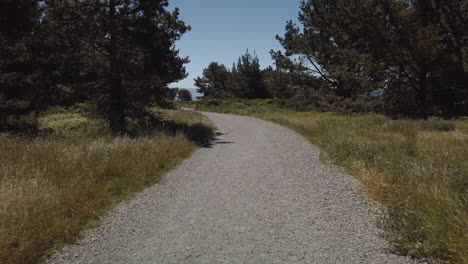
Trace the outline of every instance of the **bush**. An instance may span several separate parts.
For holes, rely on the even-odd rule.
[[[196,144],[201,145],[208,143],[211,139],[213,134],[216,129],[214,123],[209,119],[205,116],[193,111],[175,111],[167,110],[164,112],[165,116],[162,125],[162,130],[171,135],[183,134],[190,140]]]
[[[27,134],[25,135],[33,134],[37,134],[39,130],[38,125],[37,115],[35,112],[31,112],[31,113],[23,115],[12,115],[0,114],[0,132],[6,132],[18,134]]]
[[[53,107],[40,114],[38,120],[38,130],[43,133],[51,133],[61,135],[77,134],[88,135],[93,134],[97,135],[107,128],[106,120],[90,116],[97,111],[93,105],[86,103],[81,103],[68,108],[58,107]]]
[[[327,103],[321,103],[321,106],[325,111],[341,113],[342,114],[360,114],[379,113],[383,113],[383,107],[382,102],[376,99],[374,100],[366,100],[361,98],[355,99],[349,98],[345,98],[330,96]]]
[[[201,104],[205,106],[215,106],[215,107],[220,105],[224,102],[222,100],[216,99],[207,99],[209,100],[205,100],[198,102]]]
[[[29,114],[19,115],[2,115],[0,121],[0,131],[25,135],[52,134],[50,133],[63,135],[73,133],[100,133],[100,130],[105,129],[107,126],[105,120],[99,117],[97,107],[90,103],[79,103],[67,108],[58,106],[52,107],[42,112],[30,112]]]
[[[443,132],[452,131],[456,129],[456,125],[452,122],[451,122],[437,118],[430,118],[430,119],[423,121],[419,122],[421,129],[428,131],[438,131]]]
[[[155,129],[157,129],[161,126],[161,122],[163,118],[163,115],[161,111],[154,111],[150,109],[136,109],[136,111],[131,112],[126,118],[126,122],[125,133],[128,135],[133,137],[147,135],[148,133],[152,133]]]

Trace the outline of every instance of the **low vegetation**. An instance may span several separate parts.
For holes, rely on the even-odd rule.
[[[403,253],[422,258],[432,258],[455,263],[468,263],[468,195],[468,120],[448,121],[434,118],[426,120],[393,120],[381,115],[363,115],[347,116],[315,111],[299,112],[274,106],[271,100],[244,101],[240,100],[206,100],[198,103],[197,107],[202,110],[256,116],[288,127],[302,134],[314,144],[322,148],[322,157],[339,165],[362,181],[370,195],[382,205],[383,216],[380,222],[386,238]]]
[[[284,33],[275,37],[283,49],[270,51],[275,66],[262,68],[258,57],[247,50],[231,68],[220,62],[212,62],[194,82],[205,101],[196,105],[205,110],[257,116],[292,128],[320,147],[326,157],[363,181],[371,195],[383,205],[382,227],[386,231],[386,237],[403,252],[416,256],[468,263],[468,146],[468,124],[466,120],[445,120],[427,117],[458,118],[468,115],[468,62],[466,1],[381,0],[303,0],[300,5],[297,22],[287,21]],[[37,1],[25,0],[2,0],[0,11],[0,203],[0,263],[31,263],[41,258],[55,245],[71,241],[82,228],[93,225],[99,215],[115,202],[156,181],[165,170],[210,138],[213,127],[197,113],[149,109],[152,105],[171,109],[176,98],[188,105],[195,105],[188,90],[169,89],[169,85],[188,77],[185,65],[191,60],[178,52],[177,41],[192,28],[180,18],[180,11],[168,0]],[[415,118],[413,121],[388,118]],[[323,112],[351,114],[347,116]]]
[[[165,172],[191,153],[199,145],[211,137],[214,127],[206,117],[194,112],[161,110],[153,109],[162,119],[160,127],[137,136],[113,136],[108,127],[101,119],[87,115],[82,111],[83,107],[68,108],[54,108],[40,115],[37,126],[39,131],[36,136],[30,136],[4,133],[0,135],[0,230],[0,263],[35,263],[51,252],[53,248],[73,241],[82,229],[98,225],[100,216],[113,205],[119,201],[129,198],[144,187],[156,183]]]

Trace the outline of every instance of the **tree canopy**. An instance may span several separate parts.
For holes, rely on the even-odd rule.
[[[243,98],[247,99],[264,98],[269,98],[270,96],[266,88],[263,78],[263,72],[260,67],[260,63],[258,57],[248,51],[239,58],[236,64],[235,62],[230,70],[224,65],[213,61],[208,67],[203,70],[203,75],[195,79],[195,84],[198,88],[198,92],[203,94],[207,98]]]
[[[178,99],[183,102],[188,102],[193,100],[192,97],[192,96],[189,90],[185,89],[180,89],[178,92]]]
[[[168,84],[186,77],[185,64],[189,62],[188,58],[181,57],[174,43],[190,29],[179,17],[178,8],[171,12],[167,10],[168,0],[105,0],[83,1],[60,0],[42,1],[21,0],[9,1],[2,1],[0,17],[1,25],[0,46],[0,100],[2,111],[16,114],[44,108],[53,105],[67,105],[82,101],[95,101],[109,120],[111,128],[116,132],[124,131],[126,118],[138,116],[149,105],[162,100],[169,92]]]
[[[259,57],[247,50],[231,67],[215,62],[211,63],[195,81],[195,85],[205,98],[242,98],[246,99],[271,98],[324,107],[336,106],[348,109],[354,105],[367,105],[364,109],[396,116],[422,117],[435,116],[450,117],[468,114],[468,21],[466,1],[460,0],[303,0],[300,7],[299,24],[287,22],[284,35],[276,37],[284,50],[270,52],[276,65],[261,69]],[[185,66],[190,60],[180,55],[174,44],[191,28],[179,18],[179,10],[168,11],[169,0],[3,0],[0,4],[0,127],[6,116],[27,114],[57,105],[68,106],[78,102],[91,101],[97,105],[101,114],[107,118],[115,133],[125,132],[127,119],[138,118],[148,114],[147,108],[153,104],[166,105],[165,101],[176,95],[167,85],[187,77]]]
[[[468,90],[466,86],[468,79],[467,71],[466,40],[468,19],[466,13],[464,1],[440,0],[436,1],[420,0],[311,0],[302,2],[299,18],[300,26],[288,21],[285,35],[277,38],[285,49],[285,56],[291,58],[297,64],[304,67],[304,72],[320,77],[327,82],[337,96],[346,98],[371,100],[377,89],[381,93],[388,113],[401,113],[406,115],[425,117],[429,115],[448,115],[461,114],[460,105],[465,104],[468,97]]]
[[[434,1],[422,0],[308,0],[300,3],[299,26],[290,21],[286,24],[284,35],[276,37],[285,50],[270,52],[276,66],[261,69],[258,58],[248,52],[240,57],[231,70],[219,63],[211,63],[195,81],[200,93],[209,98],[272,98],[289,100],[324,107],[330,110],[351,109],[355,111],[374,111],[396,116],[422,117],[433,116],[451,117],[468,114],[468,58],[466,5],[464,1],[440,0]]]

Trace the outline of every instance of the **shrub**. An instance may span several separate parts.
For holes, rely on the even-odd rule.
[[[76,134],[84,134],[88,135],[93,134],[98,134],[107,128],[107,125],[105,121],[96,117],[93,118],[91,115],[95,110],[94,106],[86,103],[78,104],[68,108],[58,107],[53,107],[40,114],[38,120],[38,128],[40,132],[47,133],[52,133],[61,135]]]
[[[428,131],[439,131],[443,132],[452,131],[456,129],[455,123],[444,120],[437,118],[430,118],[430,119],[423,121],[419,122],[421,129]]]
[[[21,115],[12,115],[0,114],[0,132],[8,132],[18,134],[23,134],[27,135],[32,134],[38,134],[38,125],[37,114],[34,112],[30,112],[32,113]]]

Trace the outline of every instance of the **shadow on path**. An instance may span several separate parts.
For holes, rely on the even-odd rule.
[[[217,132],[216,132],[213,137],[212,137],[210,142],[203,145],[204,148],[211,148],[215,145],[222,144],[233,144],[236,142],[229,141],[225,141],[219,138],[220,136],[227,135],[227,133]]]

